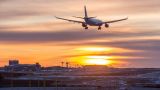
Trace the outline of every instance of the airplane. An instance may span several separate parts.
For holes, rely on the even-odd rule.
[[[113,23],[126,20],[129,18],[123,18],[123,19],[108,21],[104,22],[101,20],[95,18],[97,17],[89,17],[88,15],[86,6],[84,6],[84,10],[85,16],[83,17],[79,17],[73,16],[73,17],[82,19],[85,21],[81,21],[75,20],[67,19],[55,16],[55,18],[67,21],[71,22],[78,23],[82,24],[82,28],[83,27],[86,29],[88,29],[88,25],[91,26],[98,26],[98,30],[101,30],[101,26],[104,25],[105,25],[106,28],[109,28],[109,24],[112,23]]]

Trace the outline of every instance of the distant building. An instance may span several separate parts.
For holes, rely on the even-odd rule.
[[[19,61],[17,60],[9,60],[9,66],[16,65],[20,64],[19,63]]]
[[[41,69],[41,65],[39,63],[33,64],[19,64],[19,61],[17,60],[9,60],[9,65],[7,66],[5,66],[5,71],[40,71]]]

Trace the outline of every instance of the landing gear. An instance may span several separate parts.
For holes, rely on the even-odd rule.
[[[85,29],[88,29],[88,27],[85,27]]]
[[[98,30],[101,30],[101,26],[100,27],[99,25]]]
[[[88,28],[87,24],[83,23],[82,22],[82,27],[84,27],[85,29],[89,29]]]

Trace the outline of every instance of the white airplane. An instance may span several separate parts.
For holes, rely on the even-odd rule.
[[[68,19],[63,18],[55,16],[57,19],[65,20],[71,22],[77,23],[81,23],[82,24],[82,28],[83,27],[86,29],[88,29],[88,25],[91,26],[98,26],[98,30],[101,30],[101,27],[104,23],[105,25],[106,26],[104,27],[109,28],[109,24],[112,23],[121,21],[129,19],[127,18],[116,20],[108,21],[104,22],[101,20],[96,19],[96,17],[88,17],[86,6],[84,6],[85,16],[86,17],[78,17],[74,16],[72,17],[84,19],[84,21],[80,21]]]

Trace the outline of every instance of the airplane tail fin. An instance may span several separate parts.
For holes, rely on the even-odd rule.
[[[84,6],[85,16],[85,18],[89,18],[88,17],[86,6]]]

